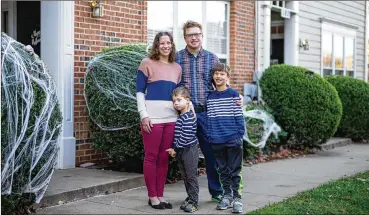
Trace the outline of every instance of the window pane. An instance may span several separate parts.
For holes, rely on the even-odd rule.
[[[323,76],[331,75],[332,74],[332,70],[330,69],[323,69]]]
[[[161,31],[167,31],[173,34],[173,2],[171,1],[147,1],[147,36],[148,44],[150,44],[151,45],[153,41],[156,34]],[[165,9],[165,12],[163,12],[163,9]]]
[[[349,70],[353,70],[354,66],[354,42],[353,38],[347,38],[346,36],[345,41],[345,61],[346,69]]]
[[[344,75],[344,71],[342,70],[335,70],[335,75]]]
[[[332,67],[332,34],[327,33],[323,33],[322,47],[323,49],[323,67]]]
[[[347,75],[353,77],[354,77],[354,71],[347,71]]]
[[[186,21],[190,20],[198,22],[203,25],[202,20],[202,2],[200,1],[178,1],[178,24],[179,36],[178,40],[176,44],[176,49],[179,50],[185,48],[186,44],[183,38],[183,25]],[[161,12],[163,13],[162,9]]]
[[[206,15],[207,35],[207,49],[212,52],[216,54],[227,54],[227,20],[227,16],[228,10],[227,6],[224,2],[210,1],[206,1],[206,7],[209,8]]]
[[[343,68],[343,54],[344,56],[343,49],[343,37],[338,35],[336,35],[334,41],[334,50],[335,64],[335,68],[340,69],[338,68]]]

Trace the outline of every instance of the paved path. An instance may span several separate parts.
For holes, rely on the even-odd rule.
[[[245,212],[259,208],[274,202],[280,201],[287,197],[292,196],[301,191],[313,188],[332,179],[337,179],[347,175],[352,175],[359,172],[369,170],[369,144],[353,144],[351,145],[320,152],[316,154],[296,159],[289,159],[255,165],[251,167],[244,168],[243,173],[245,185],[244,189],[243,198]],[[108,195],[99,196],[67,204],[36,210],[40,214],[143,214],[147,213],[154,214],[173,214],[184,213],[179,210],[179,206],[185,197],[184,186],[181,181],[175,184],[167,185],[165,191],[166,198],[174,205],[174,209],[170,210],[155,210],[147,205],[147,195],[145,187],[125,191]],[[195,214],[230,214],[231,210],[221,211],[215,210],[216,203],[210,201],[210,197],[207,190],[207,181],[205,176],[199,177],[200,187],[200,210]]]

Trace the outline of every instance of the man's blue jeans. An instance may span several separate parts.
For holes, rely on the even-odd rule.
[[[221,186],[219,174],[217,170],[218,169],[211,144],[209,143],[207,135],[207,113],[205,112],[199,112],[201,113],[196,113],[197,121],[197,135],[200,147],[205,158],[206,166],[206,170],[208,183],[208,187],[209,191],[212,196],[217,196],[223,194],[223,190]]]

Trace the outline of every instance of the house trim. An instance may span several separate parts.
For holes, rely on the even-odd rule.
[[[359,29],[359,26],[349,23],[345,22],[338,21],[330,18],[322,17],[320,18],[320,22],[324,22],[333,24],[348,28],[350,28],[355,30]]]
[[[368,59],[369,55],[368,51],[369,33],[369,2],[367,1],[365,1],[365,21],[366,19],[365,24],[365,50],[364,67],[365,65],[364,72],[364,76],[365,82],[369,82],[368,72],[368,68],[369,64]]]
[[[58,141],[60,149],[58,156],[57,168],[63,169],[75,167],[76,144],[76,140],[74,136],[74,1],[41,1],[41,58],[48,68],[54,79],[56,87],[56,92],[58,97],[63,118],[62,127],[62,131]]]

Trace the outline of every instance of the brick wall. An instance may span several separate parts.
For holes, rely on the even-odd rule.
[[[230,1],[230,64],[232,71],[231,76],[230,83],[232,87],[237,89],[243,93],[243,85],[247,82],[251,82],[253,77],[253,73],[252,73],[255,69],[255,35],[254,31],[255,13],[255,1]]]
[[[133,42],[146,42],[147,26],[146,19],[147,3],[143,1],[102,1],[104,13],[104,17],[100,18],[93,18],[91,15],[91,8],[88,1],[75,1],[75,25],[74,29],[75,39],[75,48],[74,91],[74,134],[77,141],[76,150],[76,166],[88,161],[95,162],[102,157],[102,153],[93,149],[91,145],[93,141],[89,130],[88,121],[88,114],[85,100],[83,95],[84,81],[84,73],[87,65],[90,59],[102,50],[102,48]]]

